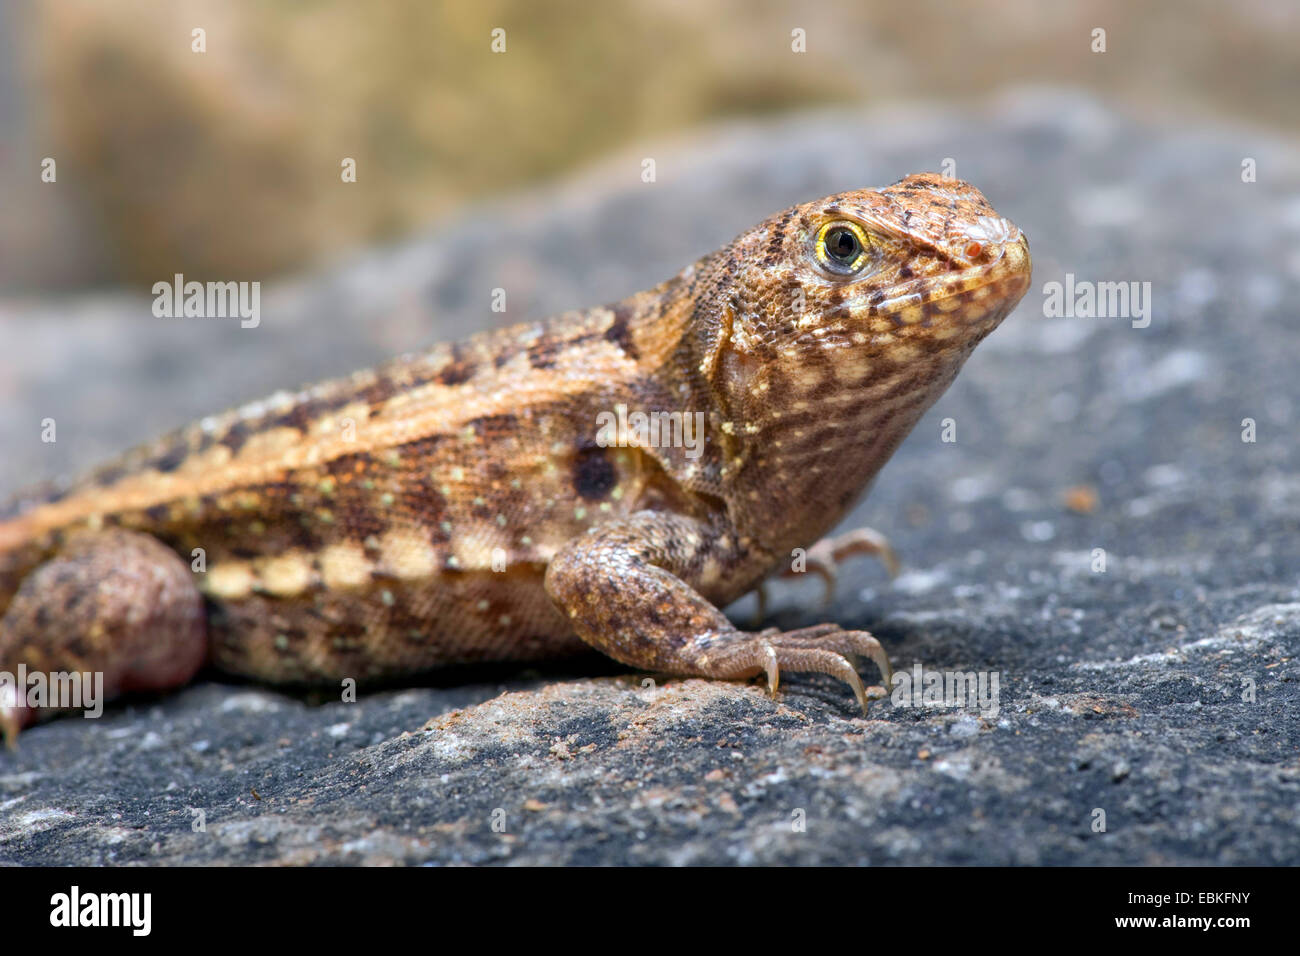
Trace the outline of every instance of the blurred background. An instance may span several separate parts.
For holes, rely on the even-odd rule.
[[[1295,132],[1300,82],[1300,5],[1290,0],[1050,3],[1028,0],[793,5],[749,0],[634,0],[618,3],[538,3],[533,0],[480,0],[463,3],[392,0],[362,5],[344,0],[5,0],[0,6],[0,291],[28,293],[149,284],[176,271],[197,277],[266,279],[326,264],[350,250],[401,238],[471,201],[561,176],[610,152],[723,119],[856,103],[869,105],[919,99],[972,104],[1001,86],[1040,83],[1102,92],[1135,112],[1194,122],[1210,117]],[[1108,56],[1091,53],[1089,34],[1097,26],[1107,29]],[[357,159],[358,183],[340,183],[341,158]],[[57,160],[57,187],[39,180],[44,156]],[[490,52],[490,32],[506,28],[507,56]],[[791,54],[791,29],[806,30],[808,54]],[[191,52],[193,28],[206,30],[206,53]]]

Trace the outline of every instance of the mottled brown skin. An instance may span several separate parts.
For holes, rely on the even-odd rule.
[[[615,304],[489,333],[204,420],[105,466],[61,494],[33,493],[0,513],[0,670],[104,670],[108,691],[180,685],[203,663],[275,683],[390,678],[453,663],[550,658],[590,645],[631,666],[676,674],[734,679],[765,672],[774,690],[779,669],[836,673],[867,699],[847,654],[871,655],[888,677],[888,661],[871,635],[827,626],[792,632],[741,633],[717,610],[790,564],[792,549],[810,546],[847,512],[921,415],[946,389],[973,348],[1010,312],[1029,286],[1030,258],[1024,236],[967,183],[922,173],[883,189],[851,192],[788,209],[659,286]],[[596,417],[622,403],[635,412],[704,412],[706,444],[696,459],[683,447],[600,447]],[[11,730],[35,716],[17,709],[2,715]],[[882,550],[869,535],[855,549]]]

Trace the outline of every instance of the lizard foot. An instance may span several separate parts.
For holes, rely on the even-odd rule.
[[[784,568],[777,575],[782,578],[794,578],[810,571],[822,578],[824,585],[823,610],[832,603],[838,580],[839,565],[849,558],[866,555],[876,557],[883,563],[890,578],[896,577],[900,570],[900,563],[894,550],[885,536],[876,530],[863,527],[832,537],[821,539],[806,552],[803,571],[796,571],[791,567]],[[757,605],[754,620],[759,623],[766,618],[768,607],[768,594],[765,581],[756,588]]]
[[[833,624],[824,624],[786,632],[774,628],[751,634],[736,633],[723,645],[721,654],[712,646],[701,661],[706,661],[710,676],[732,678],[749,676],[757,672],[765,673],[770,691],[774,697],[778,689],[781,671],[825,673],[839,678],[851,686],[864,714],[868,713],[868,700],[887,696],[892,679],[892,669],[887,655],[877,639],[868,632],[844,630]],[[869,658],[880,669],[883,685],[865,688],[849,656]]]

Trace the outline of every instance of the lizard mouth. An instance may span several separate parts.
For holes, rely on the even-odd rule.
[[[975,322],[984,319],[1002,320],[1028,291],[1033,271],[1027,238],[1017,230],[1016,237],[997,246],[994,257],[954,272],[933,276],[924,276],[894,286],[886,298],[876,303],[877,314],[890,317],[896,326],[931,326],[937,320],[945,324]]]

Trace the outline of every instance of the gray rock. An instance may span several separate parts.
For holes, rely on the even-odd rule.
[[[0,755],[0,861],[15,863],[509,863],[1294,864],[1300,862],[1300,728],[1296,654],[1300,639],[1300,151],[1250,130],[1149,124],[1072,93],[1027,90],[967,112],[908,106],[885,113],[830,112],[704,131],[688,141],[618,157],[569,184],[471,209],[429,236],[266,291],[261,328],[153,319],[141,296],[0,302],[0,489],[63,472],[213,409],[487,325],[617,298],[663,278],[766,214],[792,202],[939,167],[946,157],[1032,237],[1036,287],[903,446],[849,526],[868,523],[890,535],[908,569],[892,583],[871,563],[849,565],[827,610],[815,581],[778,585],[773,621],[786,627],[827,619],[876,632],[899,670],[997,674],[997,708],[881,702],[863,720],[846,688],[827,678],[791,676],[775,701],[760,686],[646,678],[595,657],[545,671],[466,671],[340,704],[211,680],[169,697],[114,706],[99,720],[63,719],[28,731],[17,754]],[[1078,280],[1151,282],[1150,327],[1121,318],[1044,318],[1044,285],[1072,273]],[[57,445],[39,443],[39,420],[60,422]],[[639,182],[641,155],[657,159],[658,183]],[[489,312],[491,289],[509,290],[508,315]],[[1259,182],[1240,182],[1242,158],[1257,160]],[[957,442],[939,440],[943,419],[956,420]],[[1249,417],[1258,440],[1241,441]]]

